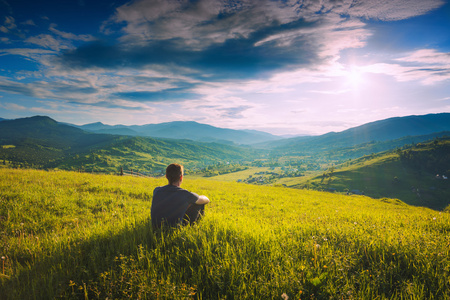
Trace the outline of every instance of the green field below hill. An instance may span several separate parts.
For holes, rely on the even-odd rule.
[[[208,177],[208,179],[210,179],[218,181],[223,181],[234,182],[248,178],[249,176],[253,176],[255,173],[268,171],[270,169],[267,167],[249,167],[248,169],[240,171],[219,175]],[[188,175],[194,179],[199,179],[204,177],[201,173],[198,175]]]
[[[164,179],[138,178],[127,176],[99,175],[61,171],[14,170],[0,168],[0,254],[1,258],[0,299],[283,299],[392,299],[450,299],[450,214],[408,205],[398,200],[385,198],[377,200],[368,197],[200,179],[185,179],[183,187],[211,198],[204,219],[197,225],[182,228],[153,230],[149,218],[153,188],[166,183]]]
[[[312,189],[345,193],[360,193],[375,198],[397,198],[411,205],[428,207],[433,209],[442,210],[450,205],[450,181],[440,178],[436,178],[436,174],[425,171],[420,171],[402,163],[397,154],[387,154],[375,158],[364,160],[359,163],[337,169],[332,174],[329,172],[313,177],[304,179],[303,181],[290,185],[291,187]]]

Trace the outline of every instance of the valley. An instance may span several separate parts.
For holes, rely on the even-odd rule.
[[[76,127],[41,116],[0,122],[0,166],[7,167],[73,171],[109,174],[118,174],[123,170],[149,176],[162,176],[166,165],[174,161],[184,164],[188,177],[262,185],[278,185],[292,188],[309,189],[339,193],[361,193],[376,198],[397,198],[409,204],[441,210],[450,204],[450,191],[447,180],[435,180],[436,174],[450,174],[449,144],[450,130],[450,113],[389,119],[368,124],[339,133],[330,133],[322,136],[281,139],[258,132],[252,134],[270,139],[264,143],[249,145],[236,144],[237,139],[251,133],[225,130],[192,122],[142,126],[136,129],[133,136],[91,132],[113,128],[102,124],[96,124]],[[185,139],[176,139],[165,137],[150,137],[136,134],[146,128],[149,135],[149,128],[157,128],[160,135],[166,129],[169,135],[173,132],[173,126],[184,126]],[[229,141],[199,142],[216,133]],[[193,140],[188,139],[190,131],[194,132]],[[410,126],[417,126],[415,136]],[[91,131],[85,131],[79,128],[86,128]]]

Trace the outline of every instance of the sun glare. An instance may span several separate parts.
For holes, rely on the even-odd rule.
[[[351,66],[347,71],[346,75],[346,79],[347,85],[353,89],[358,89],[363,83],[363,72],[356,66]]]

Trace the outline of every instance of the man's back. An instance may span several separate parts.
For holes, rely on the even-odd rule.
[[[186,211],[190,205],[194,204],[200,197],[196,194],[188,191],[180,187],[173,185],[165,185],[167,186],[158,187],[154,189],[151,211],[151,219],[154,226],[160,227],[163,222],[170,226],[174,226],[178,224],[182,221]]]

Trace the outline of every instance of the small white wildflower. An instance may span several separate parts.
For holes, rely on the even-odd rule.
[[[284,300],[288,300],[289,298],[287,294],[285,293],[284,292],[281,296]]]

